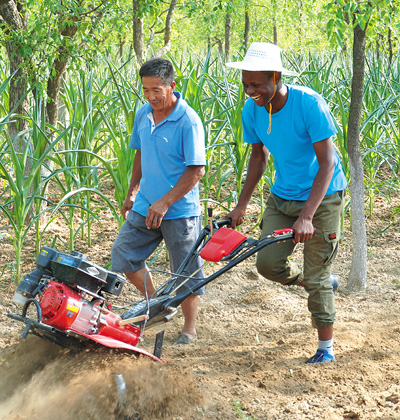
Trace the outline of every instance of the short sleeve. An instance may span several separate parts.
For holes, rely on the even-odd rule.
[[[242,114],[243,136],[243,141],[247,143],[257,143],[262,142],[256,133],[255,128],[254,111],[255,113],[254,107],[252,103],[252,100],[248,100],[245,104],[243,108]]]
[[[336,126],[327,104],[321,95],[317,94],[311,96],[304,95],[303,99],[307,101],[304,105],[305,113],[305,120],[306,128],[312,142],[313,143],[327,139],[337,133]]]
[[[201,121],[199,117],[197,117],[189,124],[185,128],[183,138],[184,153],[184,157],[186,162],[186,166],[197,165],[206,165],[205,146],[205,135],[203,126]]]

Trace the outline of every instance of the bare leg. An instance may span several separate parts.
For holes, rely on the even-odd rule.
[[[182,311],[184,318],[184,325],[182,331],[183,334],[187,335],[191,339],[196,336],[196,331],[195,324],[197,315],[199,296],[190,296],[182,302],[181,307],[182,307]]]
[[[327,341],[332,339],[333,337],[333,326],[329,326],[331,327],[317,327],[318,335],[318,339],[322,341]]]
[[[191,339],[192,339],[197,335],[195,325],[197,315],[199,296],[189,296],[181,305],[182,311],[184,318],[184,325],[182,331],[182,333],[186,335]],[[138,272],[125,273],[125,274],[129,281],[140,291],[143,296],[145,296],[144,280],[144,276],[146,276],[146,280],[147,294],[150,295],[155,291],[151,276],[147,267],[137,271]]]
[[[151,275],[148,270],[147,266],[135,272],[127,273],[125,273],[126,276],[131,283],[141,292],[144,297],[145,295],[144,278],[146,275],[146,282],[147,294],[150,295],[154,293],[155,289],[152,280]]]

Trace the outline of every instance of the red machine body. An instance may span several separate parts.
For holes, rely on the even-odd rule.
[[[63,284],[55,281],[50,281],[48,285],[42,294],[39,299],[39,303],[42,310],[42,322],[61,330],[65,330],[69,329],[76,319],[83,304],[80,294]]]
[[[128,350],[132,346],[136,346],[140,339],[140,329],[130,324],[120,325],[121,317],[107,309],[101,306],[101,299],[89,301],[83,298],[82,294],[64,284],[54,281],[50,281],[38,300],[42,311],[42,322],[66,333],[77,333],[101,344],[110,343],[110,347],[116,346],[116,342],[120,342],[119,348],[127,346]]]

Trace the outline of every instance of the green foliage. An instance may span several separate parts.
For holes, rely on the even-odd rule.
[[[52,143],[40,144],[36,151],[26,146],[22,152],[18,152],[19,146],[19,139],[11,139],[5,134],[5,140],[2,145],[2,151],[0,155],[0,176],[5,182],[5,189],[0,195],[0,209],[4,215],[11,227],[13,234],[11,238],[16,254],[16,281],[18,282],[20,278],[21,256],[23,244],[32,227],[42,214],[40,210],[40,203],[46,200],[43,193],[48,183],[57,173],[52,171],[49,176],[41,177],[40,174],[42,167],[49,169],[46,163],[45,159],[54,149],[61,137],[57,137]],[[40,155],[39,151],[40,147],[43,151]],[[22,132],[21,137],[27,133]],[[24,175],[29,171],[29,175]]]
[[[6,74],[6,66],[4,62],[0,62],[0,81],[3,81],[1,85],[0,86],[0,118],[6,117],[8,113],[9,102],[9,98],[7,90],[10,81],[12,77],[12,76],[7,77]]]
[[[342,49],[345,45],[345,40],[349,38],[349,31],[355,26],[359,25],[362,30],[369,30],[367,35],[372,45],[377,35],[382,32],[376,31],[380,25],[391,22],[395,12],[390,0],[358,1],[360,0],[337,0],[324,6],[324,12],[330,17],[327,26],[327,34],[332,43],[332,46],[338,45]]]
[[[119,212],[128,188],[134,153],[128,146],[129,138],[137,109],[142,105],[141,85],[135,69],[127,63],[120,66],[97,62],[86,71],[70,71],[61,98],[68,115],[54,128],[45,123],[43,97],[31,102],[28,131],[19,135],[29,137],[33,147],[20,152],[8,137],[5,129],[11,115],[0,115],[0,217],[12,226],[12,239],[16,253],[16,278],[20,278],[21,248],[28,235],[35,232],[38,247],[44,241],[61,243],[69,250],[73,249],[79,235],[89,244],[92,223],[96,223],[101,227],[104,221],[122,224]],[[250,148],[242,142],[241,111],[245,99],[239,72],[227,68],[215,50],[210,50],[204,55],[170,55],[176,70],[177,89],[200,116],[205,127],[207,161],[206,174],[201,183],[201,198],[206,206],[218,207],[218,213],[226,213],[235,205],[245,177]],[[382,53],[379,58],[372,54],[368,56],[361,135],[361,146],[365,171],[365,183],[369,196],[369,212],[373,212],[374,195],[380,194],[388,199],[399,192],[400,150],[400,106],[400,59],[390,61]],[[351,67],[347,54],[288,54],[283,58],[300,75],[295,79],[287,78],[286,82],[309,86],[322,94],[328,102],[336,121],[338,132],[335,141],[335,147],[341,157],[346,175],[350,177],[347,150],[347,130],[351,85]],[[256,224],[262,216],[262,208],[265,191],[273,184],[275,173],[271,158],[266,171],[252,200],[261,207]],[[66,227],[67,235],[49,236],[50,227],[56,221]],[[3,70],[0,81],[0,94],[7,96],[8,77]],[[32,169],[29,176],[24,174],[27,163],[32,163]],[[51,196],[44,195],[48,186],[52,192]],[[46,175],[40,174],[42,167],[48,170]],[[39,206],[45,202],[47,207]]]
[[[5,42],[17,46],[32,89],[25,92],[30,104],[28,115],[13,115],[9,107],[9,88],[11,79],[8,61],[0,60],[0,221],[11,226],[11,236],[0,236],[0,240],[12,239],[17,261],[10,263],[18,283],[21,273],[21,250],[28,235],[34,231],[37,251],[43,241],[62,242],[66,249],[72,250],[79,235],[90,245],[92,224],[112,220],[121,225],[123,221],[119,211],[129,185],[134,152],[128,145],[136,112],[143,102],[136,66],[129,51],[124,55],[124,46],[131,47],[132,40],[132,18],[142,18],[145,43],[152,41],[149,56],[161,46],[168,3],[160,0],[140,0],[137,15],[133,16],[132,2],[124,0],[113,2],[76,0],[28,0],[21,3],[20,16],[26,24],[18,28],[9,27],[0,18],[1,56],[6,57]],[[216,45],[222,53],[226,13],[232,20],[231,50],[235,59],[243,56],[244,15],[248,12],[251,24],[250,41],[273,41],[276,32],[279,45],[285,49],[284,62],[300,73],[299,78],[285,81],[309,86],[323,95],[328,102],[336,123],[335,147],[341,158],[346,177],[350,179],[347,139],[348,118],[351,92],[351,63],[348,54],[355,24],[366,30],[370,53],[367,60],[360,140],[365,177],[369,214],[373,214],[375,196],[379,194],[388,199],[399,193],[400,151],[400,61],[396,55],[398,46],[390,41],[398,36],[400,25],[399,3],[386,0],[333,0],[328,2],[311,0],[228,0],[181,2],[175,10],[169,58],[174,62],[178,89],[203,120],[206,136],[206,175],[201,183],[201,199],[207,208],[210,204],[227,213],[237,201],[245,177],[250,147],[242,143],[241,111],[245,98],[238,72],[226,68],[220,55],[215,54]],[[67,77],[61,97],[68,116],[54,127],[46,123],[45,109],[47,84],[57,73],[54,63],[61,59],[68,62]],[[265,193],[272,186],[275,176],[272,157],[253,197],[253,202],[260,206],[261,219]],[[28,120],[29,128],[13,140],[6,133],[7,124],[16,117]],[[49,238],[48,231],[56,220],[66,227],[68,239],[59,234]],[[121,52],[126,61],[120,66],[115,58]],[[400,213],[398,207],[393,216],[397,221]],[[239,402],[236,411],[242,414]],[[29,144],[21,151],[21,144]],[[115,193],[110,199],[109,190]],[[49,186],[53,196],[47,193]]]
[[[105,51],[116,40],[111,36],[116,32],[112,30],[119,22],[123,23],[121,17],[125,15],[119,6],[113,2],[105,2],[100,0],[90,1],[83,0],[78,2],[71,0],[60,2],[55,0],[37,1],[27,0],[23,5],[20,12],[22,21],[27,23],[22,27],[14,27],[0,26],[3,41],[18,47],[18,52],[24,60],[24,67],[27,71],[30,83],[35,85],[36,89],[45,91],[48,79],[56,75],[54,64],[55,60],[68,58],[71,66],[79,67],[84,62],[89,62]]]

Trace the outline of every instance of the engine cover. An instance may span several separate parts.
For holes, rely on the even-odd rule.
[[[83,301],[78,293],[65,285],[54,281],[50,281],[39,299],[39,303],[42,310],[42,322],[55,327],[61,330],[69,329],[76,319],[80,311],[83,304]]]
[[[140,339],[140,329],[132,325],[120,325],[121,317],[106,309],[101,307],[99,299],[90,302],[82,298],[79,292],[62,283],[55,281],[50,281],[40,297],[39,302],[42,312],[42,322],[64,332],[73,332],[81,334],[98,342],[101,337],[105,337],[131,345],[136,346]]]

